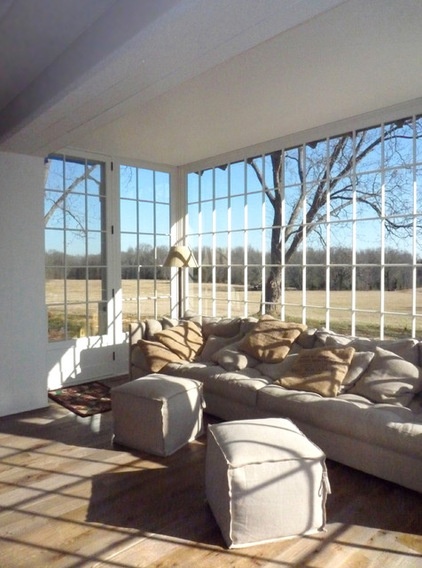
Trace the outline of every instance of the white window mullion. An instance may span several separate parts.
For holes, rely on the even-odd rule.
[[[304,310],[306,305],[307,299],[307,292],[306,294],[307,286],[307,227],[306,223],[307,219],[306,217],[307,209],[307,200],[306,200],[308,188],[307,185],[306,176],[303,181],[301,198],[302,200],[302,220],[303,232],[302,255],[302,302],[301,300],[302,308],[302,318],[304,315]],[[305,165],[305,171],[306,169],[306,145],[303,148],[303,162]]]
[[[281,194],[280,198],[281,214],[281,228],[280,232],[281,244],[281,293],[280,297],[281,307],[281,318],[284,322],[286,314],[286,261],[285,259],[286,249],[286,180],[285,153],[283,150],[282,161],[283,159],[282,180],[282,186],[280,189]]]
[[[244,265],[244,272],[243,281],[244,285],[243,302],[243,316],[247,318],[248,312],[248,215],[247,192],[247,162],[245,159],[244,164],[244,182],[243,193],[244,197],[243,216],[243,223],[244,231],[243,229]]]
[[[266,246],[266,196],[265,192],[266,168],[266,161],[264,156],[262,157],[263,171],[263,182],[264,186],[261,186],[261,195],[262,199],[261,204],[261,295],[262,299],[261,306],[261,313],[264,312],[265,314],[266,291],[266,286],[265,284],[267,279],[266,260],[266,253],[267,255]]]
[[[356,336],[356,316],[357,294],[356,290],[357,282],[357,205],[356,182],[356,132],[353,135],[353,166],[352,187],[352,264],[351,287],[351,334]]]
[[[412,224],[413,228],[412,235],[412,337],[417,337],[417,293],[417,234],[418,230],[417,223],[417,194],[418,190],[417,183],[417,169],[416,165],[417,157],[416,130],[416,118],[413,117],[412,125],[413,127],[413,147],[412,151],[413,159],[413,165],[412,169],[413,173],[413,215]]]
[[[385,155],[384,138],[385,124],[382,125],[381,148],[381,223],[381,240],[380,263],[380,294],[379,319],[380,339],[384,339],[385,317],[385,236],[386,228],[385,205]]]
[[[325,300],[325,313],[326,325],[327,329],[330,329],[330,284],[330,279],[331,271],[330,273],[331,259],[331,228],[330,193],[329,188],[327,188],[326,213],[326,243],[325,276],[326,281]],[[326,180],[325,184],[329,185],[329,180]]]

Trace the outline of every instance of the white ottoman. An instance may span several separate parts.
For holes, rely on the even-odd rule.
[[[232,421],[208,426],[206,462],[206,494],[208,502],[228,547],[243,547],[323,530],[325,526],[325,503],[329,487],[324,453],[308,439],[290,420],[278,418]]]
[[[191,379],[172,377],[161,374],[152,374],[121,385],[111,390],[111,401],[114,425],[114,441],[128,447],[161,456],[166,456],[171,454],[187,443],[203,433],[203,421],[201,383]]]

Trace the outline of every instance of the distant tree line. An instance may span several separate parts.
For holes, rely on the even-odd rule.
[[[249,289],[260,290],[262,285],[262,252],[249,246],[246,256],[247,269],[245,272],[245,250],[241,247],[233,248],[230,253],[230,272],[228,268],[228,249],[217,248],[215,254],[215,266],[212,265],[212,249],[205,247],[202,251],[202,283],[212,282],[214,276],[217,283],[226,283],[230,280],[233,285],[244,285],[245,279]],[[157,259],[164,259],[167,251],[164,247],[156,249],[148,245],[143,245],[137,250],[131,248],[121,253],[122,279],[169,279],[169,269],[157,265]],[[387,248],[385,252],[384,285],[386,290],[399,290],[411,288],[413,277],[411,265],[412,257],[410,253]],[[356,254],[357,273],[356,274],[357,288],[361,290],[379,290],[381,286],[380,249],[365,249]],[[332,249],[330,255],[330,290],[351,290],[353,274],[351,264],[352,252],[349,248],[336,247]],[[102,279],[106,263],[101,255],[73,256],[66,257],[66,277],[70,279]],[[325,268],[326,254],[323,250],[308,249],[306,255],[306,289],[311,290],[325,289],[327,273]],[[287,266],[285,285],[289,288],[301,289],[303,284],[302,252],[295,252],[291,257]],[[46,255],[47,277],[62,279],[64,267],[64,254],[57,251],[48,251]],[[422,286],[422,266],[417,271],[417,287]],[[197,280],[197,270],[192,270],[192,279]],[[270,263],[269,253],[265,260],[266,264]]]

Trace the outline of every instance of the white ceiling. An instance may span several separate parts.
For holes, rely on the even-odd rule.
[[[0,0],[0,150],[42,155],[68,147],[127,158],[179,165],[417,98],[422,97],[422,68],[420,23],[422,19],[422,2],[418,0],[201,0]]]

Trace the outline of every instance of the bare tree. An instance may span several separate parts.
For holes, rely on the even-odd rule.
[[[354,135],[347,133],[332,139],[319,141],[283,152],[277,151],[269,154],[272,186],[266,181],[262,158],[250,158],[248,163],[254,171],[271,207],[272,219],[270,254],[270,265],[265,286],[265,311],[271,312],[279,305],[281,290],[282,239],[282,221],[284,216],[284,261],[286,265],[303,242],[305,233],[316,232],[324,245],[324,235],[320,228],[328,206],[331,218],[343,219],[350,209],[354,192],[357,203],[371,209],[379,219],[383,215],[380,183],[381,159],[385,166],[391,164],[395,165],[389,173],[389,191],[385,198],[384,209],[396,217],[386,217],[386,230],[392,234],[409,233],[413,230],[412,222],[405,219],[404,215],[409,212],[409,204],[401,190],[405,181],[402,167],[412,161],[408,154],[415,136],[411,119],[396,122],[377,128],[359,131]],[[286,166],[290,174],[295,176],[297,192],[290,197],[285,186]],[[379,162],[378,169],[374,167],[372,175],[365,175],[371,168],[368,163],[376,158]]]
[[[44,215],[44,224],[46,226],[56,211],[60,209],[64,211],[74,219],[82,232],[85,233],[85,227],[77,212],[71,208],[66,207],[66,199],[79,184],[85,180],[90,179],[97,183],[99,181],[90,175],[98,167],[96,163],[91,165],[87,165],[83,174],[73,179],[66,189],[55,199],[52,199],[46,196],[46,203],[51,204],[48,210]],[[50,167],[50,162],[47,158],[45,161],[44,184],[46,188]]]

